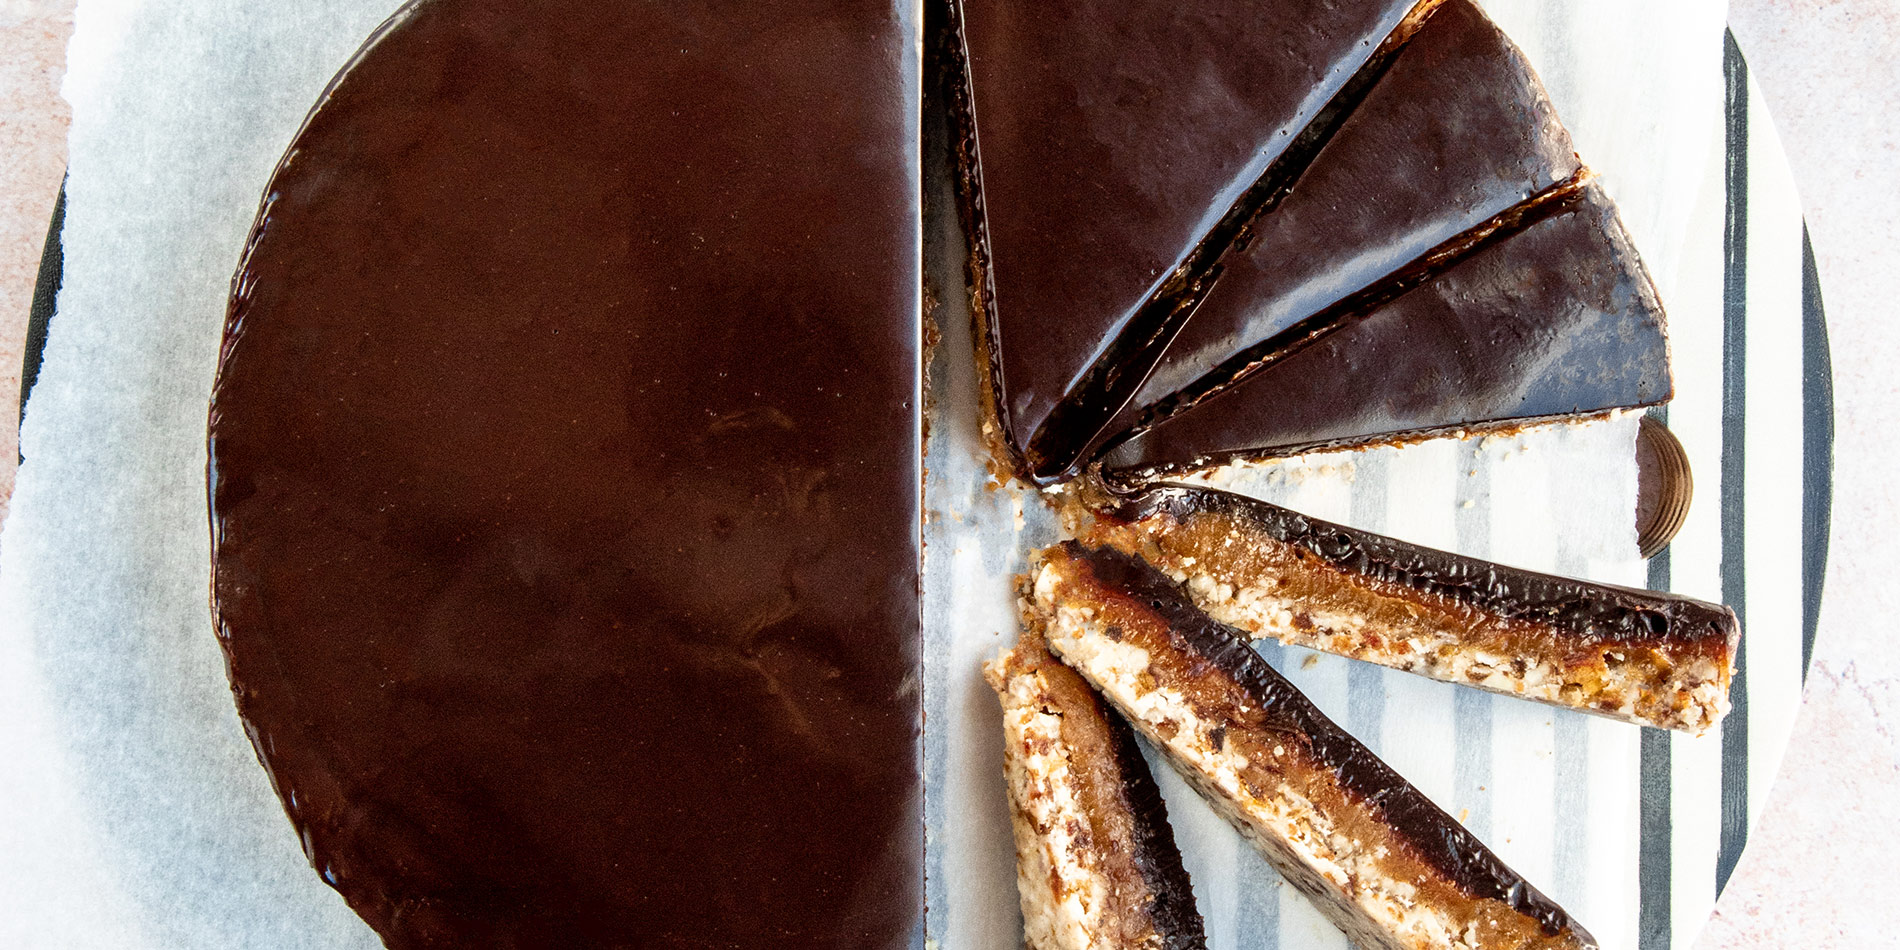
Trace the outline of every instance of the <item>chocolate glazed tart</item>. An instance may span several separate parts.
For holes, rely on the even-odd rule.
[[[1055,654],[1085,677],[1166,755],[1171,764],[1254,844],[1282,875],[1362,947],[1401,950],[1456,947],[1525,950],[1583,950],[1597,946],[1588,932],[1420,792],[1324,715],[1252,649],[1243,635],[1202,615],[1173,581],[1135,556],[1069,541],[1046,552],[1031,581],[1029,621]]]
[[[396,14],[331,85],[276,172],[236,280],[210,421],[216,615],[238,708],[314,868],[394,947],[901,947],[919,931],[923,904],[918,610],[920,371],[918,27],[911,9],[875,0],[648,5],[556,0],[419,0]]]

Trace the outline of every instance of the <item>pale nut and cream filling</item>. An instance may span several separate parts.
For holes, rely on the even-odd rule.
[[[1235,585],[1206,574],[1164,564],[1163,571],[1184,585],[1194,603],[1212,618],[1262,638],[1370,662],[1438,679],[1643,724],[1657,725],[1701,734],[1728,712],[1728,696],[1717,665],[1705,656],[1674,664],[1638,644],[1604,650],[1602,667],[1565,670],[1547,656],[1507,656],[1468,644],[1459,635],[1419,618],[1415,624],[1399,627],[1359,613],[1313,609],[1297,599],[1277,596],[1264,584]]]
[[[1487,636],[1474,637],[1471,618],[1447,619],[1443,610],[1428,609],[1368,588],[1340,596],[1343,601],[1367,600],[1366,609],[1325,605],[1281,590],[1294,585],[1268,565],[1235,566],[1218,555],[1196,556],[1165,543],[1139,545],[1140,553],[1185,588],[1192,602],[1210,617],[1257,637],[1371,662],[1428,677],[1631,722],[1701,734],[1714,725],[1729,710],[1727,674],[1714,659],[1702,653],[1671,654],[1641,642],[1597,644],[1562,657],[1530,651],[1508,654],[1486,647]],[[1165,523],[1135,524],[1135,534],[1160,541],[1166,533]],[[1107,540],[1126,549],[1132,539],[1119,531],[1108,531]],[[1219,542],[1223,547],[1249,543],[1230,531]],[[1331,568],[1296,565],[1295,570],[1324,571]]]
[[[1201,718],[1186,695],[1156,681],[1147,649],[1109,635],[1090,606],[1061,601],[1059,572],[1045,565],[1034,586],[1035,607],[1051,650],[1088,680],[1162,750],[1171,764],[1268,857],[1287,879],[1319,904],[1329,917],[1362,946],[1414,950],[1433,948],[1485,949],[1484,927],[1422,898],[1417,887],[1388,867],[1389,848],[1384,842],[1360,840],[1342,829],[1342,822],[1283,780],[1265,789],[1256,784],[1263,770],[1254,770],[1249,783],[1249,759],[1226,736],[1224,725]],[[1284,745],[1271,746],[1273,756],[1292,754]]]
[[[1086,950],[1094,945],[1101,928],[1109,893],[1089,846],[1089,821],[1062,736],[1062,717],[1048,708],[1044,677],[1035,671],[1010,675],[1007,651],[985,666],[986,676],[1002,698],[1005,741],[1005,770],[1017,856],[1018,884],[1028,946],[1033,950]]]

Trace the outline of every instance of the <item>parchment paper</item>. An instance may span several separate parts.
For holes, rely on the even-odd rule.
[[[322,87],[396,0],[81,0],[64,91],[73,108],[64,290],[22,436],[24,462],[0,546],[0,946],[12,948],[328,948],[376,946],[375,938],[308,868],[233,711],[209,615],[203,424],[227,286],[267,175]],[[1021,942],[1005,823],[996,702],[976,677],[977,663],[1013,635],[1008,582],[1028,549],[1056,536],[1034,494],[988,487],[975,453],[967,314],[958,295],[960,243],[942,175],[927,183],[930,267],[946,339],[937,356],[926,575],[929,944],[946,948],[1012,948]],[[1326,658],[1268,650],[1316,700],[1616,947],[1634,946],[1634,729]],[[1532,567],[1640,583],[1631,532],[1633,419],[1619,423],[1483,443],[1446,441],[1352,457],[1316,457],[1249,473],[1241,487],[1329,518]],[[1696,206],[1720,140],[1720,0],[1494,0],[1486,5],[1539,66],[1588,163],[1602,172],[1673,310]],[[1163,778],[1215,948],[1345,944],[1177,782]]]

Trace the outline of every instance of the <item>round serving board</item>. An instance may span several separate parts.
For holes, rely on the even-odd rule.
[[[1821,296],[1793,185],[1775,133],[1731,37],[1720,55],[1724,91],[1721,141],[1668,304],[1678,396],[1655,414],[1682,441],[1699,492],[1674,542],[1645,566],[1617,554],[1627,531],[1564,507],[1605,497],[1593,459],[1615,476],[1634,437],[1635,420],[1495,440],[1441,440],[1402,449],[1314,456],[1251,469],[1222,483],[1329,519],[1521,565],[1671,590],[1728,603],[1744,619],[1744,645],[1729,717],[1718,732],[1697,739],[1554,710],[1295,649],[1262,649],[1327,711],[1585,922],[1608,948],[1689,947],[1742,852],[1788,741],[1813,645],[1827,549],[1833,424],[1829,359]],[[1014,635],[1012,579],[1028,553],[1060,536],[1054,519],[1034,493],[989,478],[976,422],[973,342],[960,288],[961,246],[941,150],[926,144],[926,258],[942,341],[934,354],[925,574],[928,946],[947,949],[1020,947],[996,707],[976,668]],[[1214,948],[1345,947],[1346,941],[1165,770],[1159,768]],[[22,380],[22,413],[36,380],[61,280],[63,190],[34,297]],[[83,760],[99,749],[83,741],[64,751]],[[201,847],[244,847],[227,836]],[[258,769],[235,780],[263,782]]]

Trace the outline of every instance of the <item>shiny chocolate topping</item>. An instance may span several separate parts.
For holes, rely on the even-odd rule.
[[[240,711],[314,868],[394,947],[908,947],[922,917],[918,563],[920,327],[917,26],[908,6],[873,0],[648,5],[561,0],[420,0],[397,15],[334,82],[273,179],[237,279],[211,418],[216,614]]]
[[[1048,417],[1231,208],[1355,74],[1413,7],[1413,0],[1297,0],[1255,5],[1131,3],[1120,0],[952,0],[952,18],[960,18],[962,67],[963,180],[966,218],[973,224],[979,298],[986,309],[998,406],[1013,446],[1023,452]]]
[[[1649,277],[1606,194],[1591,182],[1551,196],[1521,219],[1468,247],[1446,252],[1447,269],[1406,275],[1401,283],[1347,298],[1314,319],[1327,330],[1271,350],[1252,373],[1104,452],[1103,467],[1123,478],[1198,467],[1236,458],[1278,457],[1319,449],[1584,415],[1666,402],[1672,391],[1663,311]]]
[[[1278,206],[1253,225],[1249,246],[1224,257],[1222,273],[1143,387],[1135,403],[1150,406],[1264,340],[1393,273],[1424,253],[1574,175],[1580,168],[1575,150],[1534,71],[1514,45],[1470,0],[1449,0],[1435,10]]]
[[[1476,837],[1330,719],[1251,647],[1245,635],[1204,615],[1172,580],[1137,557],[1109,548],[1088,548],[1076,542],[1065,542],[1064,554],[1084,566],[1101,585],[1144,606],[1168,626],[1170,639],[1246,691],[1265,719],[1262,728],[1306,745],[1313,760],[1332,770],[1343,790],[1376,811],[1410,851],[1470,898],[1498,901],[1537,921],[1545,934],[1555,937],[1569,932],[1580,945],[1594,946],[1593,938],[1559,906],[1505,864]]]
[[[1105,514],[1130,523],[1159,515],[1180,522],[1202,513],[1228,516],[1258,532],[1259,537],[1296,547],[1343,571],[1459,603],[1499,618],[1536,624],[1560,633],[1606,641],[1714,645],[1732,653],[1740,637],[1738,621],[1730,608],[1679,595],[1584,581],[1520,569],[1427,547],[1317,519],[1257,499],[1213,489],[1163,485],[1121,496]]]

